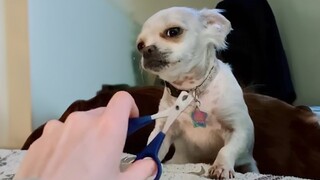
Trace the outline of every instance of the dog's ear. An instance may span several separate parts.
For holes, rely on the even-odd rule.
[[[217,50],[226,49],[227,47],[226,40],[225,42],[226,37],[229,33],[232,30],[230,21],[226,19],[223,15],[219,14],[224,11],[223,10],[217,9],[204,9],[200,11],[199,10],[200,15],[200,19],[203,24],[205,29],[204,31],[204,35],[207,41],[210,41],[207,43],[213,43],[215,46]]]

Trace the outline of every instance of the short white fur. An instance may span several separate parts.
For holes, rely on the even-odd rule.
[[[155,71],[143,66],[145,60],[142,56],[141,63],[144,69],[152,73],[157,75],[162,79],[168,82],[178,89],[185,90],[192,89],[202,83],[207,77],[212,66],[214,66],[215,70],[214,76],[199,96],[199,100],[201,103],[200,109],[208,114],[207,124],[206,128],[195,128],[192,123],[191,114],[195,107],[197,102],[193,102],[178,118],[169,130],[159,153],[159,158],[163,159],[167,153],[171,144],[174,144],[176,149],[174,157],[166,163],[213,163],[209,173],[210,177],[213,177],[222,179],[234,177],[234,168],[238,166],[244,166],[246,171],[259,172],[252,154],[254,141],[254,127],[243,98],[243,93],[241,88],[235,78],[229,65],[224,63],[216,58],[215,51],[227,48],[225,40],[232,28],[230,23],[225,17],[220,14],[221,10],[209,9],[197,10],[184,7],[175,7],[162,10],[149,18],[144,24],[140,34],[137,39],[137,43],[143,42],[146,47],[153,45],[157,47],[159,53],[166,52],[165,60],[170,63],[159,71]],[[172,41],[170,39],[165,39],[159,35],[172,26],[182,27],[183,33],[178,41]],[[172,106],[176,99],[165,89],[164,93],[159,106],[160,111],[164,110]],[[166,119],[162,118],[156,120],[155,128],[149,136],[149,142],[162,129]]]

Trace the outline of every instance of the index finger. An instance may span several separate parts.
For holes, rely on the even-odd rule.
[[[103,131],[107,141],[113,141],[112,142],[112,148],[109,147],[108,151],[112,150],[111,154],[116,154],[120,156],[123,150],[127,134],[129,117],[137,117],[139,113],[136,105],[134,100],[130,94],[124,91],[120,91],[115,94],[110,100],[101,117],[100,127],[101,127]],[[111,142],[106,143],[110,145]]]

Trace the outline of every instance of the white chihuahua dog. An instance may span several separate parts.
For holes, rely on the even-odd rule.
[[[216,58],[216,51],[227,47],[225,40],[226,36],[231,30],[231,23],[215,9],[204,9],[199,11],[194,9],[183,7],[174,7],[162,10],[150,17],[144,24],[137,41],[137,48],[142,55],[141,64],[144,69],[159,76],[166,84],[165,90],[159,106],[159,111],[164,110],[172,106],[181,90],[187,91],[194,95],[195,100],[177,119],[167,133],[159,153],[159,158],[162,160],[168,152],[170,145],[175,144],[175,155],[166,163],[213,163],[209,171],[209,177],[223,179],[234,178],[234,167],[242,167],[243,172],[259,172],[252,154],[254,141],[254,127],[243,98],[243,93],[229,66]],[[150,142],[163,127],[166,119],[157,119],[155,127],[148,140]]]

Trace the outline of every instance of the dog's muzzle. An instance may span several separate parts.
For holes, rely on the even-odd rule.
[[[154,45],[149,45],[151,46],[147,46],[142,49],[141,52],[143,56],[143,64],[144,68],[149,69],[153,71],[158,72],[163,69],[163,68],[169,64],[169,62],[165,60],[165,53],[160,52],[156,46]]]

